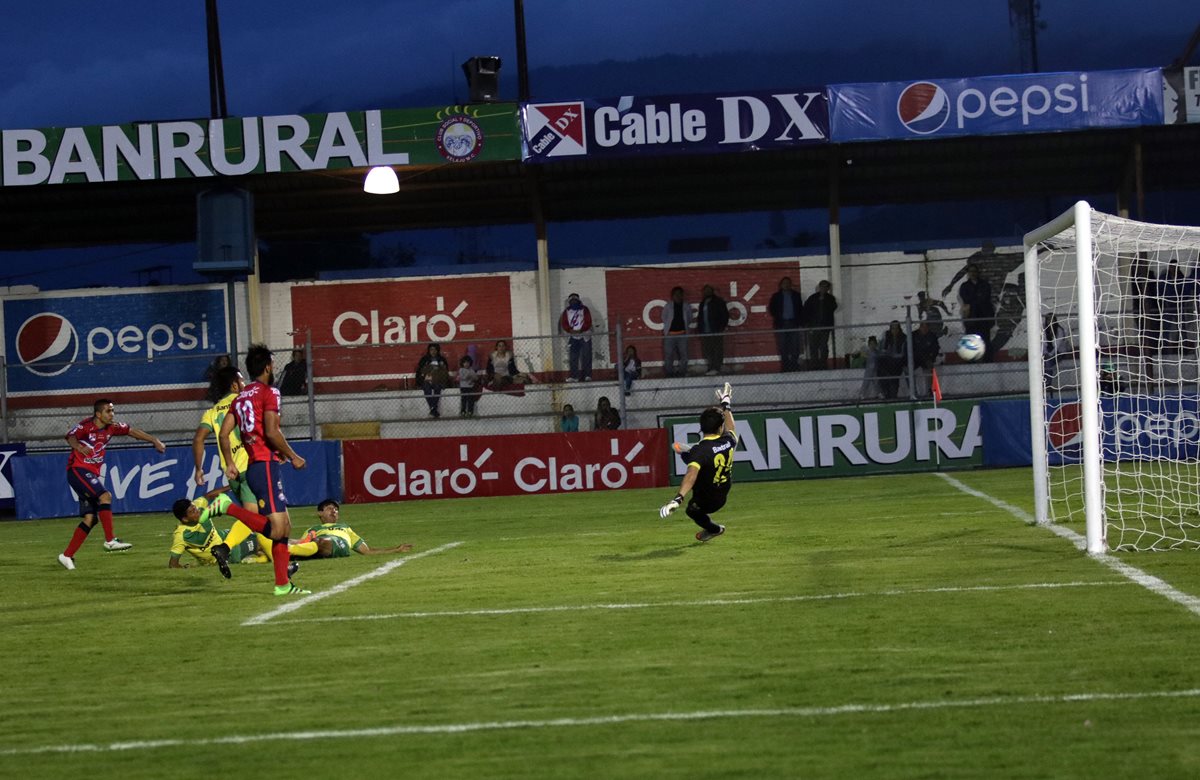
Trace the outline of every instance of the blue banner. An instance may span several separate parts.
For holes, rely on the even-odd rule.
[[[168,512],[175,500],[182,497],[193,498],[226,483],[219,466],[216,448],[211,446],[206,449],[206,483],[197,488],[193,479],[193,455],[190,447],[169,447],[163,455],[147,446],[124,449],[108,449],[103,473],[108,490],[113,494],[113,508],[116,513]],[[21,519],[76,516],[78,512],[78,501],[66,482],[66,465],[69,454],[63,453],[12,458],[17,515]],[[298,471],[287,465],[280,469],[288,504],[308,507],[330,497],[340,501],[342,494],[339,442],[292,442],[293,449],[307,461],[306,468]]]
[[[981,403],[982,415],[983,463],[986,467],[1028,466],[1032,464],[1031,424],[1029,398],[1007,400],[991,400]]]
[[[1176,461],[1194,461],[1200,457],[1200,395],[1183,396],[1102,398],[1100,411],[1101,447],[1102,460],[1106,462],[1163,460]],[[1082,421],[1080,403],[1075,399],[1060,399],[1047,403],[1047,445],[1050,465],[1080,463],[1082,455]]]
[[[224,295],[221,289],[191,289],[187,290],[108,294],[95,293],[6,299],[2,304],[6,351],[9,357],[8,390],[15,393],[72,390],[92,390],[202,383],[213,353],[228,353]]]
[[[831,137],[834,142],[1059,131],[1163,124],[1163,77],[1160,69],[1131,70],[1012,75],[962,79],[940,79],[912,82],[890,82],[836,85],[829,88]]]
[[[522,159],[533,163],[569,157],[606,158],[645,154],[713,153],[773,149],[828,142],[829,136],[828,96],[824,87],[810,87],[772,92],[641,97],[631,96],[552,103],[525,103],[520,110],[523,139]]]
[[[13,470],[13,461],[15,456],[23,456],[25,452],[25,443],[14,443],[0,445],[0,510],[12,510],[15,506],[15,496]]]

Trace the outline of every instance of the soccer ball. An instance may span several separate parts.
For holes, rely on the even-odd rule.
[[[985,352],[985,345],[981,336],[977,334],[965,334],[959,339],[956,350],[959,357],[963,360],[969,362],[973,362],[978,360],[984,356]]]

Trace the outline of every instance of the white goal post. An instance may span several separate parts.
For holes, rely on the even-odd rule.
[[[1082,201],[1061,216],[1025,236],[1025,281],[1035,512],[1037,523],[1084,522],[1088,552],[1200,548],[1200,228],[1143,223],[1098,212]]]

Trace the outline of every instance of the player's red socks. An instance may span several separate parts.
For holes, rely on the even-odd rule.
[[[91,528],[81,521],[76,528],[70,542],[64,551],[64,555],[73,558],[76,553],[86,539],[91,529]]]
[[[251,512],[235,504],[230,504],[224,511],[225,514],[235,519],[240,521],[247,526],[253,531],[264,535],[270,537],[269,528],[270,522],[268,517],[255,512]]]
[[[106,541],[112,541],[115,537],[113,529],[113,517],[110,504],[102,504],[98,506],[98,515],[102,526]]]
[[[275,575],[275,582],[276,586],[286,586],[289,582],[289,578],[287,570],[290,562],[290,555],[287,541],[272,540],[272,553]]]

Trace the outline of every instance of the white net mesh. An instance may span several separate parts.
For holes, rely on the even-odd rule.
[[[1074,226],[1038,245],[1042,332],[1050,520],[1055,522],[1084,521],[1080,381],[1091,381],[1098,390],[1103,509],[1108,547],[1114,550],[1144,550],[1200,547],[1200,305],[1200,228],[1153,225],[1092,212],[1091,227],[1097,373],[1091,377],[1080,376],[1076,235]]]

